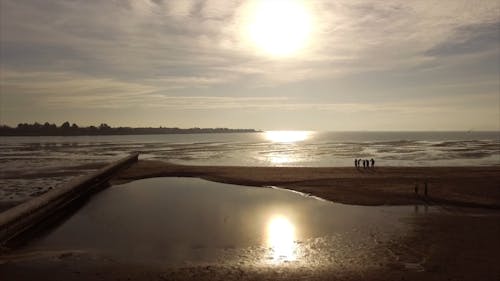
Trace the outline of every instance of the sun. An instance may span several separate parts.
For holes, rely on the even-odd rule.
[[[256,0],[250,9],[250,19],[247,28],[247,34],[251,42],[259,49],[270,55],[279,57],[293,55],[297,53],[307,45],[310,37],[312,26],[311,14],[303,1],[297,0]]]

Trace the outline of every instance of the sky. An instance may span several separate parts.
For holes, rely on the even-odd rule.
[[[0,123],[14,126],[22,122],[76,123],[80,125],[97,125],[103,122],[114,126],[222,127],[270,130],[383,130],[500,130],[500,1],[479,1],[443,0],[439,1],[291,0],[134,0],[65,0],[1,0],[0,55]]]

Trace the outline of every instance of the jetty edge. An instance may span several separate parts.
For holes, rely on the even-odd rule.
[[[79,199],[81,199],[97,191],[113,177],[115,173],[121,169],[125,168],[138,161],[139,153],[132,153],[132,154],[110,164],[99,170],[86,175],[74,178],[67,183],[46,193],[4,211],[0,213],[0,249],[5,248],[9,242],[39,225],[51,217],[63,212]]]

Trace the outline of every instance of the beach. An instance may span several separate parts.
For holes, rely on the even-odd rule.
[[[339,203],[361,205],[409,205],[426,203],[432,205],[441,205],[459,207],[474,207],[500,209],[500,166],[480,167],[377,167],[368,169],[349,167],[257,167],[235,166],[211,166],[179,165],[160,161],[140,160],[136,164],[116,175],[111,183],[121,183],[133,180],[154,177],[196,177],[217,182],[260,187],[276,186],[301,192]],[[424,196],[425,182],[428,187],[428,197]],[[419,186],[419,193],[415,194],[415,185]]]
[[[0,210],[4,210],[67,183],[73,177],[85,175],[102,167],[108,163],[135,151],[141,153],[141,160],[167,161],[174,164],[190,166],[202,166],[206,170],[213,166],[240,167],[270,167],[270,169],[252,169],[236,175],[239,182],[261,186],[277,180],[264,175],[276,172],[275,167],[318,168],[319,176],[309,171],[302,177],[290,180],[308,180],[309,175],[321,180],[339,176],[346,171],[353,173],[354,159],[376,159],[376,171],[382,167],[399,167],[396,174],[384,173],[387,179],[375,179],[371,174],[366,183],[373,186],[378,180],[382,186],[391,178],[397,181],[396,177],[409,177],[415,170],[417,181],[421,176],[417,170],[436,167],[461,167],[466,166],[479,168],[498,167],[500,141],[496,132],[308,132],[306,140],[293,142],[280,141],[279,135],[263,132],[262,133],[133,135],[125,136],[75,136],[5,137],[0,139]],[[365,182],[364,173],[347,174],[347,177],[359,180],[350,180],[344,184],[348,192],[350,184],[356,184],[361,191]],[[364,201],[368,204],[380,192],[373,194],[368,193]],[[298,177],[284,168],[283,176]],[[336,188],[337,198],[328,197],[342,202],[340,190]],[[255,170],[259,173],[258,177],[251,177]],[[336,186],[343,184],[337,178]],[[258,182],[260,177],[268,182]],[[198,170],[195,174],[201,174],[205,171]],[[460,170],[468,174],[470,169]],[[235,178],[229,172],[229,178]],[[309,184],[308,189],[315,187]],[[334,173],[327,169],[335,169]]]
[[[138,261],[124,257],[116,258],[108,256],[98,249],[89,249],[74,247],[30,249],[24,248],[5,252],[0,259],[0,279],[5,280],[229,280],[429,280],[498,280],[500,276],[497,263],[500,258],[500,223],[500,187],[500,167],[377,167],[368,169],[349,167],[260,167],[181,165],[158,161],[141,160],[119,173],[111,180],[112,187],[120,188],[123,184],[139,182],[144,179],[165,178],[198,178],[218,183],[231,184],[228,189],[267,190],[271,187],[300,192],[301,196],[321,199],[344,205],[364,205],[374,209],[378,206],[397,206],[414,208],[413,214],[401,217],[396,224],[404,230],[391,229],[388,225],[373,225],[360,232],[359,240],[346,236],[348,246],[326,247],[336,255],[326,259],[313,255],[308,263],[287,262],[262,266],[253,261],[245,262],[247,255],[242,258],[229,257],[222,262],[186,263],[171,265],[165,263]],[[153,203],[150,198],[141,212],[164,204]],[[141,210],[133,203],[122,203],[117,204],[136,211]],[[302,245],[308,245],[313,249],[318,246],[311,242],[304,241]],[[140,183],[136,188],[137,195],[143,196]],[[428,196],[423,195],[425,182],[428,186]],[[221,197],[214,202],[232,202]],[[111,202],[103,204],[105,209],[110,209]],[[415,194],[415,184],[419,185],[419,194]],[[91,204],[85,212],[96,209]],[[107,190],[112,195],[118,191]],[[135,243],[146,246],[150,243]],[[232,247],[223,250],[232,252]]]

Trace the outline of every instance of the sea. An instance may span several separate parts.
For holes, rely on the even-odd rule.
[[[463,132],[325,132],[303,131],[268,131],[255,133],[197,134],[132,135],[116,136],[63,136],[19,137],[0,137],[0,201],[22,201],[40,194],[51,188],[56,188],[76,176],[86,174],[110,162],[121,158],[132,152],[140,152],[140,159],[157,160],[180,164],[199,165],[277,166],[335,167],[354,166],[354,159],[374,159],[377,166],[500,166],[500,131],[486,132],[473,131]]]

